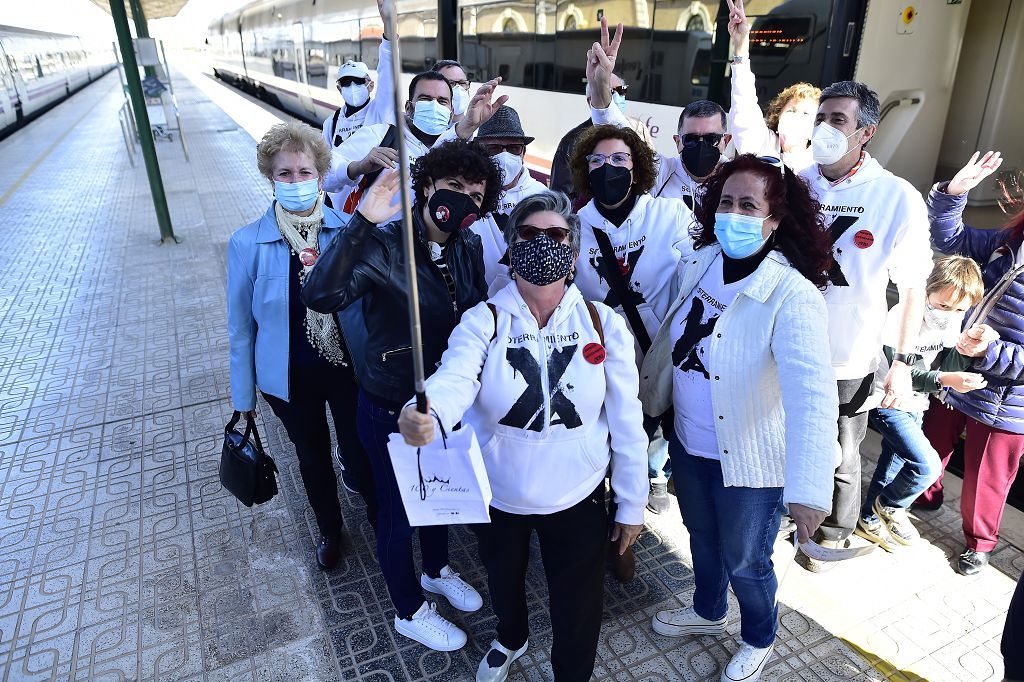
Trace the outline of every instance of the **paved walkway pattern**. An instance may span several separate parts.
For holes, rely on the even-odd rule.
[[[187,164],[177,143],[158,143],[179,245],[160,246],[145,174],[129,166],[115,115],[123,100],[113,73],[0,144],[0,440],[0,671],[4,680],[471,680],[496,625],[487,600],[479,613],[464,617],[440,605],[470,632],[470,645],[452,654],[431,652],[394,633],[387,594],[373,555],[373,535],[357,502],[342,490],[352,549],[342,567],[328,574],[317,570],[311,553],[315,526],[284,431],[263,405],[265,440],[281,468],[281,494],[268,504],[247,510],[220,488],[216,473],[222,429],[229,415],[224,295],[226,241],[231,231],[262,214],[271,194],[255,168],[254,139],[205,94],[222,86],[201,76],[176,81],[192,155]],[[777,654],[764,680],[988,680],[1002,675],[997,642],[1012,588],[1024,565],[1021,550],[1003,542],[990,568],[972,580],[955,575],[947,558],[961,549],[955,493],[947,507],[920,522],[928,543],[894,557],[877,553],[816,577],[786,561]],[[651,523],[638,545],[638,579],[623,587],[608,579],[603,627],[595,678],[619,682],[715,679],[737,645],[739,612],[733,604],[728,638],[666,639],[652,633],[648,620],[659,609],[689,604],[693,586],[687,538],[675,508]],[[535,561],[529,577],[533,649],[514,667],[513,681],[548,681],[550,632],[543,572]],[[485,585],[472,537],[464,528],[452,529],[452,562],[473,585]],[[228,92],[241,109],[254,105]]]

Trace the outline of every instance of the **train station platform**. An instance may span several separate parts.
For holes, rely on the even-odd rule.
[[[0,406],[0,668],[3,680],[418,680],[471,681],[496,625],[485,593],[485,608],[467,617],[440,603],[439,608],[467,630],[471,643],[453,654],[432,652],[394,633],[390,605],[374,556],[372,532],[356,499],[341,489],[351,546],[346,561],[334,572],[318,571],[312,555],[315,527],[285,433],[264,404],[260,410],[267,446],[280,467],[281,494],[266,505],[246,509],[220,488],[217,471],[223,425],[230,415],[224,298],[225,248],[229,233],[263,213],[271,192],[256,168],[254,135],[272,113],[197,71],[174,74],[192,161],[186,162],[177,141],[157,143],[179,245],[161,245],[144,170],[130,167],[116,115],[124,97],[113,73],[0,143]],[[792,550],[781,545],[781,626],[776,651],[764,680],[999,680],[1003,670],[997,646],[1010,596],[1024,565],[1021,514],[1009,510],[1004,538],[987,569],[971,579],[957,575],[949,562],[961,549],[957,482],[950,479],[945,509],[917,516],[925,542],[891,556],[877,552],[814,576],[791,562]],[[609,578],[595,679],[617,681],[715,680],[737,646],[740,618],[733,602],[728,637],[662,638],[648,626],[655,611],[689,604],[694,586],[687,537],[675,505],[666,515],[652,517],[637,546],[638,577],[625,586]],[[545,582],[538,561],[528,574],[533,647],[513,668],[512,681],[551,680]],[[452,564],[475,586],[486,584],[470,532],[452,529]],[[865,460],[874,460],[879,442],[872,436],[864,446]]]

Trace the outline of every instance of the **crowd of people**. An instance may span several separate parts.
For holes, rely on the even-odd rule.
[[[997,543],[1001,515],[1024,448],[1024,209],[1002,231],[966,227],[962,218],[969,191],[1000,167],[999,153],[976,154],[951,181],[935,184],[925,198],[866,151],[880,121],[880,102],[868,85],[852,81],[788,87],[761,111],[749,62],[749,28],[741,0],[729,0],[732,47],[732,108],[701,99],[680,111],[675,156],[659,155],[624,115],[627,85],[614,71],[623,29],[603,32],[585,56],[590,119],[567,133],[554,159],[550,190],[531,176],[523,161],[532,138],[495,78],[472,91],[465,68],[449,59],[412,79],[403,113],[389,106],[391,47],[383,39],[376,84],[365,64],[346,61],[336,75],[343,106],[319,131],[297,121],[275,125],[258,144],[256,164],[275,194],[263,216],[230,237],[227,286],[232,403],[253,419],[259,392],[288,432],[320,535],[314,557],[326,571],[344,559],[344,530],[326,407],[331,410],[344,486],[364,500],[397,632],[439,652],[460,649],[468,638],[426,595],[442,595],[455,610],[477,611],[484,599],[449,563],[447,526],[419,526],[420,569],[387,445],[392,433],[419,447],[460,424],[471,424],[480,441],[491,491],[490,523],[473,526],[498,631],[477,671],[477,681],[501,681],[528,647],[526,577],[532,533],[537,533],[550,596],[551,664],[557,682],[590,680],[599,639],[605,566],[627,583],[636,571],[632,548],[648,512],[665,514],[673,491],[690,538],[695,584],[691,606],[656,613],[650,627],[663,636],[724,635],[730,585],[740,606],[741,643],[720,679],[756,681],[772,655],[778,623],[777,581],[770,554],[780,533],[835,550],[850,547],[853,533],[890,552],[920,540],[907,509],[937,509],[942,503],[942,473],[958,441],[966,433],[962,512],[965,547],[953,564],[965,576],[981,571]],[[397,196],[410,195],[428,413],[416,409],[403,230]],[[869,423],[882,435],[882,450],[866,495],[861,492],[862,446]],[[395,115],[403,116],[412,186],[401,186]],[[801,553],[797,561],[814,573],[836,565]],[[889,281],[898,287],[899,304],[887,305]]]

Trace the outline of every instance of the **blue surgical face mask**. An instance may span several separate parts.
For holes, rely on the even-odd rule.
[[[292,213],[301,212],[311,209],[316,202],[320,192],[318,178],[308,180],[295,183],[288,183],[274,180],[275,197],[284,209]]]
[[[768,218],[732,213],[717,212],[715,216],[715,223],[714,232],[725,254],[731,258],[740,259],[748,257],[756,253],[764,246],[766,239],[763,235],[763,223]]]
[[[435,100],[425,101],[421,100],[416,102],[414,106],[413,123],[420,131],[428,135],[439,135],[448,129],[452,114],[452,110]]]
[[[627,107],[627,101],[625,96],[617,92],[613,92],[612,97],[612,103],[617,106],[621,113],[625,114]]]

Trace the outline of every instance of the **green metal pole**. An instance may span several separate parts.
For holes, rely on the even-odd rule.
[[[138,126],[139,138],[160,230],[162,243],[171,240],[175,242],[180,241],[174,234],[161,175],[150,123],[139,76],[138,65],[135,56],[124,0],[110,0],[109,4],[121,52],[128,92]]]
[[[132,15],[136,30],[136,36],[139,38],[149,38],[148,23],[142,8],[140,0],[130,0],[130,4]],[[151,76],[155,75],[155,69],[151,66],[143,66],[147,76]]]

